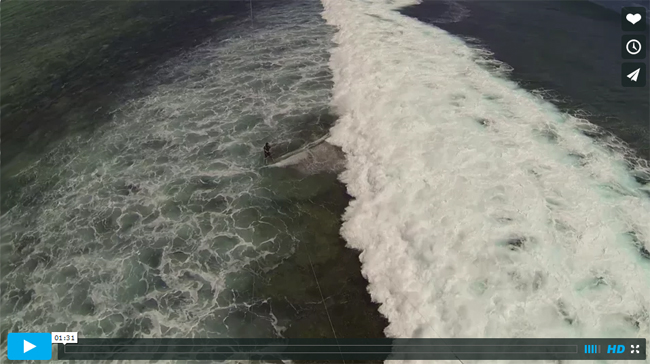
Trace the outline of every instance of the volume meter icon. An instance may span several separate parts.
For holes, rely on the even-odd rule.
[[[593,354],[596,353],[600,353],[600,345],[585,345],[584,352],[585,353]]]

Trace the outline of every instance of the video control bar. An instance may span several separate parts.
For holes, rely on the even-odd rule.
[[[637,338],[629,339],[409,339],[137,339],[93,339],[79,338],[77,343],[58,344],[58,360],[65,360],[337,360],[532,360],[646,360],[646,340]]]

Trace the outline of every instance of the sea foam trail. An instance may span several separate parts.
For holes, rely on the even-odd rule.
[[[647,250],[650,237],[650,200],[629,173],[623,156],[603,147],[579,131],[589,124],[558,111],[554,106],[527,92],[502,76],[483,67],[482,55],[448,33],[399,14],[394,10],[415,1],[356,1],[324,0],[324,18],[338,29],[330,62],[335,82],[333,103],[340,117],[328,142],[342,147],[347,156],[347,169],[341,176],[354,199],[346,212],[342,232],[351,247],[362,249],[363,272],[370,282],[369,291],[391,323],[385,332],[392,337],[650,337],[650,254]]]

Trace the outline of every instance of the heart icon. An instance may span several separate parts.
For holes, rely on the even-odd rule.
[[[632,13],[626,15],[626,20],[632,24],[635,24],[641,20],[641,15],[637,13],[635,14],[630,14]]]

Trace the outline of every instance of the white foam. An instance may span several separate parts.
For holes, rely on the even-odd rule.
[[[3,274],[3,329],[27,328],[31,331],[78,331],[87,337],[112,337],[125,330],[123,334],[162,337],[189,336],[277,336],[286,322],[286,317],[256,313],[255,322],[235,318],[234,313],[265,301],[266,297],[255,295],[255,278],[264,269],[271,270],[293,253],[295,242],[289,220],[285,223],[275,207],[270,207],[258,169],[263,163],[261,147],[266,139],[273,144],[304,138],[306,128],[315,134],[326,133],[325,126],[311,125],[328,104],[331,82],[328,77],[327,55],[331,30],[318,15],[319,4],[305,2],[280,5],[255,12],[254,27],[247,18],[211,38],[204,44],[163,64],[152,79],[133,81],[133,93],[139,95],[113,112],[113,120],[89,135],[68,135],[31,169],[22,171],[25,185],[17,205],[2,218],[2,265],[8,267]],[[4,297],[34,295],[30,304],[16,305]]]
[[[516,84],[478,65],[482,55],[448,33],[399,14],[396,9],[416,2],[407,0],[378,0],[358,1],[324,0],[324,18],[338,29],[330,63],[335,78],[334,103],[340,118],[328,142],[341,146],[347,157],[347,170],[340,176],[355,199],[346,211],[342,233],[351,247],[362,249],[363,274],[370,280],[369,291],[390,323],[385,333],[392,337],[650,337],[650,269],[625,232],[635,230],[640,241],[650,240],[650,202],[626,170],[623,157],[600,146],[577,130],[585,122],[560,113],[554,106],[519,88]],[[509,250],[503,243],[514,236],[529,239],[519,251]],[[606,284],[595,285],[598,276]],[[555,135],[556,142],[544,135]]]

